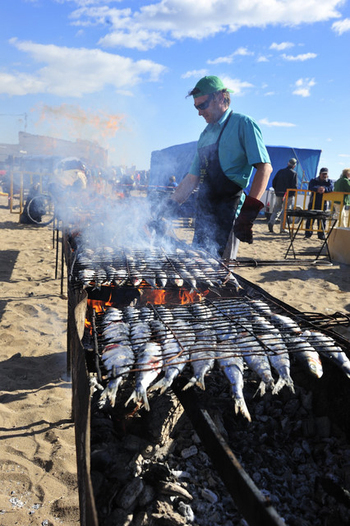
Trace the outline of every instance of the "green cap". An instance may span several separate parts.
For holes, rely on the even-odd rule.
[[[227,90],[229,92],[233,93],[233,90],[225,87],[222,81],[219,77],[215,76],[205,76],[198,81],[194,89],[189,93],[195,98],[206,95],[223,90]]]

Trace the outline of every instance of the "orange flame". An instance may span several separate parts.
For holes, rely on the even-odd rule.
[[[184,288],[180,288],[179,290],[166,290],[162,289],[154,290],[139,287],[140,295],[139,301],[141,305],[151,304],[156,305],[173,304],[179,304],[183,305],[202,301],[209,292],[208,290],[201,293],[195,292],[190,292]],[[116,307],[117,305],[112,302],[112,290],[108,301],[96,300],[87,299],[87,316],[85,320],[85,326],[92,334],[92,325],[91,321],[93,309],[97,313],[102,313],[108,306]]]
[[[174,304],[182,304],[180,305],[188,304],[200,301],[210,292],[205,290],[203,293],[194,292],[190,292],[184,288],[180,288],[179,290],[163,290],[165,289],[153,290],[143,288],[141,292],[141,303],[143,304],[150,303],[155,305]]]
[[[96,313],[101,313],[106,308],[115,305],[110,301],[111,297],[111,294],[110,297],[108,301],[107,302],[99,300],[94,300],[88,299],[87,302],[87,315],[85,319],[85,328],[92,333],[92,325],[91,321],[92,317],[92,312],[94,309]]]

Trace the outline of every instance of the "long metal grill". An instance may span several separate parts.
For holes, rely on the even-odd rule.
[[[90,309],[89,317],[92,324],[92,345],[96,387],[101,393],[100,406],[109,403],[114,406],[119,392],[126,379],[134,389],[126,403],[135,402],[149,409],[148,392],[166,391],[178,375],[188,377],[187,389],[195,385],[205,390],[205,377],[218,364],[229,383],[236,410],[251,419],[244,398],[244,381],[248,371],[253,372],[259,380],[258,390],[262,396],[269,389],[276,395],[284,386],[294,392],[294,384],[291,374],[291,360],[297,361],[315,377],[320,378],[323,373],[322,358],[333,360],[350,379],[350,362],[345,351],[347,346],[336,341],[328,331],[333,322],[349,324],[349,320],[340,315],[324,322],[309,315],[296,316],[267,301],[263,301],[246,292],[230,269],[220,260],[203,250],[194,249],[174,238],[165,244],[152,244],[149,239],[138,248],[132,243],[128,246],[91,245],[78,236],[74,241],[74,257],[69,273],[71,288],[86,289],[91,300],[100,300],[99,310],[104,310],[96,315],[94,309]]]
[[[113,421],[128,422],[142,419],[128,419],[138,407],[153,408],[149,419],[154,420],[156,408],[169,398],[159,396],[173,387],[173,391],[189,413],[205,401],[208,408],[210,397],[220,395],[220,402],[226,398],[231,416],[231,401],[220,394],[230,390],[235,410],[244,416],[239,420],[235,419],[235,426],[243,425],[250,434],[259,421],[256,405],[264,404],[267,419],[268,405],[280,407],[281,400],[297,397],[304,377],[322,390],[333,376],[327,362],[338,365],[346,385],[348,381],[349,363],[346,353],[350,344],[331,329],[337,325],[349,325],[349,317],[342,313],[326,316],[313,313],[301,313],[271,297],[262,290],[235,276],[233,272],[219,261],[214,262],[209,254],[174,245],[172,250],[119,248],[115,249],[75,247],[73,262],[69,267],[71,288],[85,289],[88,295],[87,324],[83,340],[93,395],[93,407],[106,409],[97,413],[99,434],[102,415],[114,415]],[[261,524],[263,509],[269,515],[267,524],[281,524],[262,497],[260,507],[250,524]],[[241,495],[235,488],[233,498],[238,500],[245,516],[250,518],[252,487]],[[200,279],[192,274],[209,267],[210,271]],[[195,401],[194,387],[207,388]],[[199,436],[210,450],[210,441],[206,443],[207,429]],[[227,474],[228,486],[235,479],[231,471]],[[254,392],[263,395],[266,390],[270,392],[259,401]],[[228,464],[227,458],[218,463],[219,467]],[[271,397],[283,389],[282,397]],[[124,271],[124,278],[113,273]],[[88,273],[87,280],[83,279],[82,271]],[[193,415],[193,421],[197,424],[198,415]],[[170,295],[161,295],[166,289]],[[189,280],[196,277],[196,284]],[[243,473],[240,466],[236,473]]]
[[[155,289],[162,289],[172,287],[184,287],[191,291],[207,290],[209,288],[228,286],[237,286],[237,282],[232,272],[220,261],[204,251],[177,246],[167,252],[161,248],[155,248],[147,250],[139,250],[127,248],[118,248],[104,247],[94,250],[86,248],[78,248],[70,274],[71,283],[73,287],[80,288],[110,286],[115,287],[134,286],[132,287],[148,286]]]
[[[202,302],[185,305],[147,305],[142,307],[128,306],[121,308],[109,307],[104,312],[93,315],[94,357],[97,384],[101,392],[100,406],[108,402],[114,407],[120,386],[128,379],[127,386],[133,385],[134,391],[128,400],[143,404],[149,409],[148,392],[163,391],[169,388],[176,377],[181,375],[188,379],[185,389],[195,385],[205,390],[205,377],[218,364],[229,382],[236,410],[250,420],[249,411],[244,400],[244,380],[247,374],[255,374],[260,381],[258,390],[262,396],[269,389],[275,395],[285,386],[294,393],[294,384],[291,374],[291,362],[296,361],[312,375],[319,378],[323,375],[322,359],[331,360],[350,378],[350,362],[343,346],[332,337],[316,328],[314,323],[303,316],[298,320],[272,309],[265,301],[243,297],[213,299],[205,298]],[[340,316],[340,321],[349,322]]]

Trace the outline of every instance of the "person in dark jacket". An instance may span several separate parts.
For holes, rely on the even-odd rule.
[[[32,206],[31,209],[31,215],[28,214],[28,210],[29,204],[34,197],[40,195],[40,186],[38,182],[30,187],[27,197],[25,205],[22,212],[20,216],[20,224],[36,224],[41,222],[42,216],[44,212],[40,203],[41,199],[37,199],[36,207]]]
[[[308,209],[322,210],[322,201],[324,193],[328,193],[333,191],[333,183],[328,177],[328,168],[325,167],[320,169],[319,175],[309,181],[308,190],[313,192],[310,197],[310,200],[308,205]],[[313,225],[310,218],[306,222],[305,239],[311,238],[313,232]],[[324,241],[324,234],[320,229],[325,226],[325,220],[318,220],[318,238]],[[327,203],[324,204],[324,211],[327,207]]]
[[[281,214],[285,207],[291,208],[294,196],[290,191],[288,201],[286,201],[285,196],[287,189],[297,189],[297,173],[294,169],[297,163],[296,158],[291,158],[288,162],[287,168],[279,169],[273,180],[272,185],[275,191],[275,203],[268,225],[269,231],[273,233],[273,227],[277,218],[284,214]],[[283,225],[281,220],[280,230],[281,234],[283,231]]]

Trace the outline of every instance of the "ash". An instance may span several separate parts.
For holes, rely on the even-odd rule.
[[[91,446],[91,476],[100,526],[175,526],[180,525],[209,526],[247,526],[245,521],[215,470],[198,437],[175,395],[170,390],[164,396],[151,398],[151,412],[135,409],[133,414],[126,415],[122,400],[127,398],[128,392],[122,393],[121,401],[116,407],[99,409],[97,392],[92,397]],[[240,415],[235,415],[229,391],[219,372],[213,371],[206,381],[206,391],[199,393],[204,404],[220,432],[245,470],[288,526],[344,526],[350,524],[350,479],[350,448],[345,434],[324,415],[314,415],[312,408],[312,393],[305,387],[296,386],[295,395],[285,388],[277,396],[267,392],[262,398],[255,396],[258,380],[251,373],[244,385],[254,421],[250,423]]]

